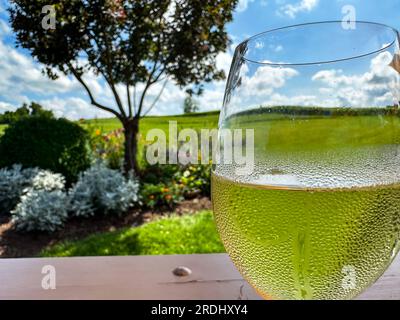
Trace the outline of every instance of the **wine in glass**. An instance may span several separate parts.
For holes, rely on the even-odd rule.
[[[241,274],[264,298],[281,299],[349,299],[356,296],[370,285],[384,272],[400,248],[400,114],[399,107],[400,95],[399,74],[400,70],[399,33],[393,28],[378,23],[356,22],[354,28],[347,28],[339,21],[304,24],[272,30],[246,40],[236,48],[227,84],[219,125],[220,130],[254,129],[254,169],[246,174],[238,173],[239,164],[224,162],[224,151],[219,163],[215,165],[212,177],[212,200],[218,229],[227,251]]]

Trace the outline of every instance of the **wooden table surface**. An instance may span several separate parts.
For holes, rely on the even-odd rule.
[[[228,299],[261,299],[254,291],[241,277],[226,254],[208,254],[204,255],[139,256],[110,257],[59,258],[41,259],[0,259],[0,299],[148,299],[209,299],[213,300]],[[358,299],[400,299],[400,257],[398,257],[378,282],[361,295]],[[55,271],[55,289],[43,289],[42,284],[43,278],[47,276],[44,284],[49,284],[49,273],[42,274],[44,266],[53,266]],[[184,277],[177,277],[171,271],[178,266],[185,266],[192,270],[192,274]]]

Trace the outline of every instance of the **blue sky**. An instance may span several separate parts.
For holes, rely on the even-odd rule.
[[[71,78],[64,77],[54,82],[41,75],[41,67],[31,59],[28,53],[14,47],[14,39],[8,24],[8,15],[4,9],[7,5],[7,0],[0,0],[0,112],[14,109],[24,102],[36,101],[53,110],[59,116],[65,116],[72,119],[96,117],[106,117],[110,115],[91,106],[85,93],[77,82]],[[328,20],[342,20],[343,15],[342,10],[343,6],[348,5],[354,6],[358,20],[365,20],[385,23],[400,29],[400,0],[311,0],[241,0],[234,15],[234,21],[227,26],[233,44],[227,52],[219,55],[217,59],[218,65],[225,70],[229,70],[234,46],[250,36],[270,29],[299,23]],[[174,114],[181,113],[183,100],[185,96],[184,92],[169,81],[160,100],[153,110],[152,114]],[[201,110],[213,110],[221,108],[225,82],[221,81],[207,86],[206,90],[203,96],[197,98]],[[104,83],[92,75],[88,75],[87,80],[94,92],[103,103],[112,106],[113,100]],[[326,83],[330,80],[339,81],[344,81],[343,76],[331,70],[331,73],[320,74],[316,79]],[[150,104],[161,88],[161,84],[152,89],[146,103]],[[286,71],[287,76],[294,76],[293,72]]]

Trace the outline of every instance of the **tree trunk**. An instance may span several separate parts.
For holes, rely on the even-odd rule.
[[[132,119],[128,119],[123,123],[124,129],[125,142],[124,159],[124,167],[125,173],[129,173],[132,169],[136,175],[140,175],[140,171],[137,160],[138,143],[139,123],[139,119],[134,118]]]

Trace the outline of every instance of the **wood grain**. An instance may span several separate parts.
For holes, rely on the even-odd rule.
[[[226,254],[211,254],[207,255],[136,256],[132,257],[92,257],[70,258],[30,259],[0,259],[0,299],[150,299],[171,300],[180,299],[209,299],[213,300],[260,299],[253,289],[244,281]],[[400,299],[400,259],[397,259],[379,281],[359,297],[359,299]],[[56,271],[56,290],[44,290],[41,285],[43,276],[42,268],[47,265],[54,266]],[[172,271],[179,266],[188,267],[192,272],[188,276],[182,277],[175,276]]]

